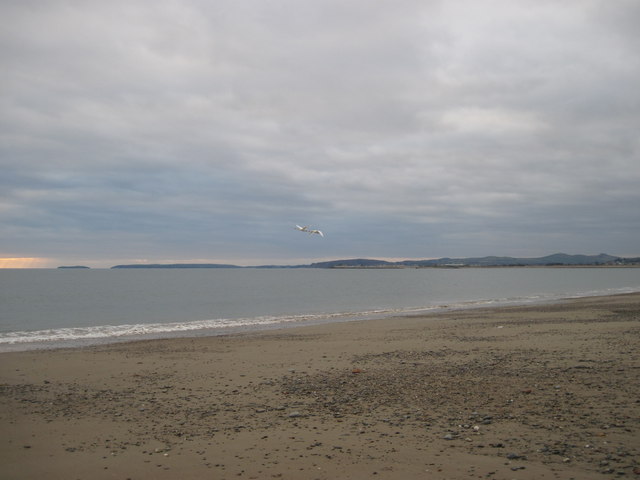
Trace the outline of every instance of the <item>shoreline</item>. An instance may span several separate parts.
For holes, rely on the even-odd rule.
[[[640,475],[640,423],[639,374],[640,292],[602,297],[585,297],[540,304],[468,309],[303,326],[216,336],[143,340],[79,348],[0,353],[0,425],[5,433],[0,449],[0,475],[9,478],[194,478],[274,478],[347,479],[488,478],[496,480],[552,478],[598,479]]]
[[[270,320],[264,322],[264,317],[253,318],[198,320],[175,323],[104,325],[77,327],[62,327],[55,329],[19,332],[10,332],[4,335],[23,335],[19,340],[11,342],[0,341],[0,354],[31,351],[85,348],[150,340],[168,340],[172,339],[210,337],[267,332],[276,330],[337,323],[345,323],[393,318],[416,315],[435,315],[458,311],[519,306],[531,306],[553,304],[575,299],[638,293],[625,288],[611,293],[596,292],[555,296],[538,295],[523,297],[472,300],[414,307],[355,312],[339,312],[275,316]]]

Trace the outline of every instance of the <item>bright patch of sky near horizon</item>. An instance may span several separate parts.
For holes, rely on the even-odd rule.
[[[494,255],[539,256],[557,252],[635,256],[640,254],[640,56],[640,2],[595,0],[541,1],[537,0],[445,1],[401,0],[366,1],[222,0],[107,1],[54,1],[1,3],[0,59],[4,72],[0,97],[0,258],[43,258],[40,265],[77,264],[99,266],[146,261],[154,263],[196,261],[240,264],[295,263],[348,257],[421,258]],[[325,239],[295,232],[295,223],[324,230]]]

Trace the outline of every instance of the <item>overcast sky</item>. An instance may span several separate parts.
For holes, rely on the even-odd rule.
[[[540,256],[556,252],[640,256],[640,2],[636,0],[163,0],[57,1],[17,0],[0,2],[1,107],[0,206],[0,266],[53,266],[78,263],[96,267],[139,262],[218,262],[244,265],[305,263],[318,260],[359,257],[396,259],[495,255]],[[295,223],[324,230],[325,238],[295,231]]]

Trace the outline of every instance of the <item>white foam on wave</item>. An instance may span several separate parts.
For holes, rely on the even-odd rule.
[[[134,324],[92,326],[88,327],[71,327],[30,331],[20,331],[0,333],[0,352],[3,345],[36,344],[57,344],[78,341],[85,345],[87,341],[96,340],[98,344],[105,340],[130,339],[164,336],[171,336],[175,334],[204,332],[214,334],[221,331],[226,332],[242,329],[257,329],[274,325],[314,323],[327,322],[339,319],[348,319],[354,317],[363,317],[391,313],[391,310],[374,310],[366,312],[345,312],[321,314],[310,314],[275,316],[263,316],[247,318],[227,318],[181,322]]]

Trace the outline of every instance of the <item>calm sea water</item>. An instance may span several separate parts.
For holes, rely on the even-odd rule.
[[[87,345],[133,339],[194,335],[211,335],[292,325],[349,320],[412,313],[437,309],[544,302],[564,298],[640,291],[640,268],[547,268],[351,270],[327,269],[249,269],[47,270],[0,270],[0,351]]]

